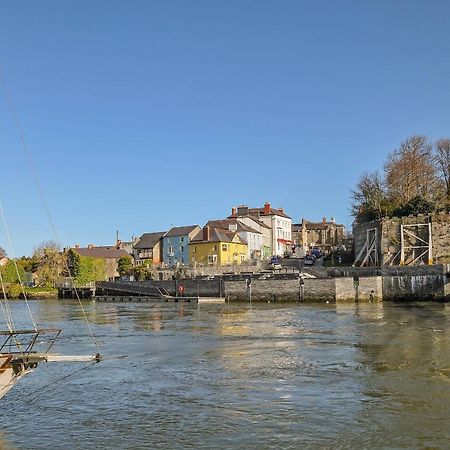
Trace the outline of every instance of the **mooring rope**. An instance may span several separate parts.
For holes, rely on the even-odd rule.
[[[100,362],[96,360],[62,377],[56,379],[46,384],[34,391],[35,395],[28,401],[26,402],[32,403],[44,393],[46,392],[56,384],[77,374],[90,368],[94,365]]]

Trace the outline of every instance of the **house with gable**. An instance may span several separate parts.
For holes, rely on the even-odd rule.
[[[136,265],[142,265],[147,261],[154,265],[162,263],[162,240],[166,232],[153,232],[151,233],[145,233],[134,243],[133,248],[133,256]]]
[[[247,253],[246,260],[257,259],[261,259],[263,254],[263,244],[262,233],[237,219],[224,219],[222,220],[212,220],[207,223],[207,226],[214,228],[220,228],[228,231],[237,232],[243,241],[247,242]]]
[[[233,207],[230,216],[228,216],[228,219],[237,218],[240,222],[261,233],[262,237],[262,259],[270,258],[273,254],[272,245],[272,231],[271,227],[267,225],[256,217],[249,214],[249,208],[244,205],[236,207]]]
[[[189,244],[189,260],[192,265],[199,264],[213,266],[240,265],[245,261],[248,252],[247,247],[247,243],[241,238],[237,232],[230,231],[220,228],[211,227],[206,224],[193,238]]]
[[[270,228],[270,248],[272,255],[278,255],[283,256],[285,252],[291,252],[292,242],[291,232],[292,226],[292,219],[285,213],[283,208],[272,208],[270,203],[266,202],[263,208],[249,208],[246,206],[242,206],[238,208],[232,208],[232,213],[230,218],[240,218],[245,214],[250,217],[255,218]]]
[[[189,263],[189,244],[191,240],[202,229],[197,225],[173,227],[162,237],[162,261],[170,268],[174,267],[178,264],[184,265]]]

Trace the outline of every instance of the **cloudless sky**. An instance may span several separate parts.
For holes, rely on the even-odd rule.
[[[350,225],[350,191],[364,171],[381,169],[388,153],[411,134],[425,134],[434,139],[450,135],[450,2],[446,0],[353,1],[247,0],[134,0],[20,1],[0,0],[0,69],[10,91],[63,245],[112,244],[118,229],[123,240],[145,232],[166,230],[175,225],[204,224],[207,220],[225,217],[234,205],[262,206],[267,199],[275,207],[283,207],[296,223],[303,217],[313,220],[334,216],[338,222]],[[4,97],[0,91],[0,138],[1,196],[17,255],[30,254],[34,246],[53,236],[20,143],[19,135]],[[3,229],[0,233],[0,245],[7,249]]]

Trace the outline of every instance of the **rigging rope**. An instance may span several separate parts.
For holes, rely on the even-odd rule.
[[[54,222],[40,182],[40,179],[30,152],[27,145],[24,132],[11,96],[8,88],[0,70],[0,82],[8,105],[15,123],[22,145],[22,150],[27,160],[29,166],[33,175],[34,181],[45,210],[48,219],[55,238],[56,242],[60,242],[57,230]],[[73,286],[81,310],[87,325],[88,330],[90,335],[97,350],[97,353],[100,353],[100,348],[89,321],[85,310],[83,306],[76,286]],[[65,268],[70,276],[70,272],[67,260],[67,258],[63,258],[65,264]]]
[[[5,287],[3,280],[3,276],[0,269],[0,280],[4,301],[5,305],[3,305],[3,301],[0,300],[0,303],[1,309],[6,321],[8,329],[11,332],[14,328],[14,324],[9,306],[6,292]]]
[[[15,254],[11,238],[7,224],[2,203],[0,200],[0,211],[2,218],[4,227],[9,245],[11,253],[11,258],[13,262],[18,280],[21,288],[22,294],[26,303],[32,323],[35,331],[37,330],[37,326],[34,320],[30,305],[28,301],[24,286],[19,271],[16,261],[14,257]]]

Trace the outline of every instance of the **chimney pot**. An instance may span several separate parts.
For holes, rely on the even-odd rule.
[[[266,202],[264,205],[264,213],[269,214],[270,212],[271,206],[270,202]]]
[[[232,215],[236,215],[237,211],[237,208],[236,207],[232,207],[231,211]]]

